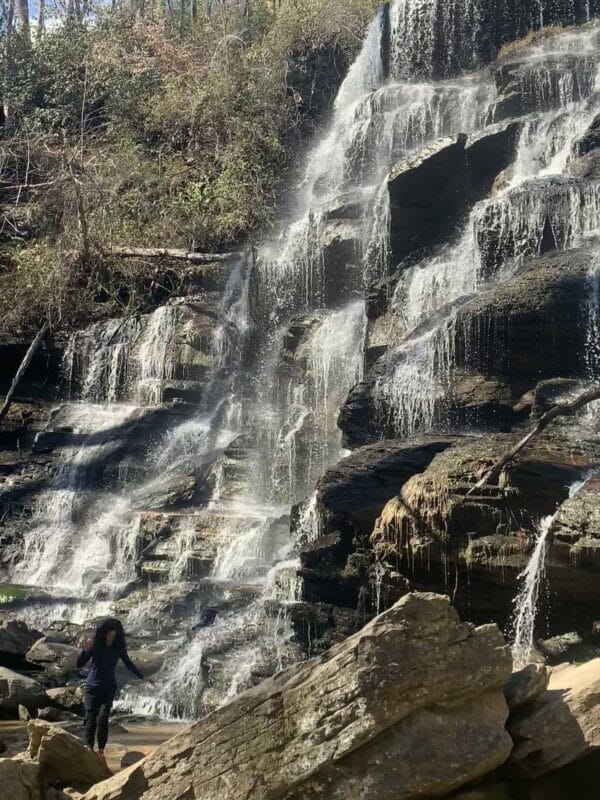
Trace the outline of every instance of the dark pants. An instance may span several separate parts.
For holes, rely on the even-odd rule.
[[[87,746],[93,749],[97,730],[98,749],[104,750],[108,737],[109,717],[116,690],[114,688],[106,689],[100,688],[92,690],[86,688],[85,693],[85,739]]]

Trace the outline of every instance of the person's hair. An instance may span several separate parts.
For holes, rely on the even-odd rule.
[[[118,619],[112,618],[108,618],[101,623],[97,628],[95,634],[92,647],[92,660],[97,663],[102,651],[107,647],[106,642],[106,636],[111,630],[116,632],[114,646],[118,651],[120,655],[126,653],[126,645],[124,628],[122,624]]]

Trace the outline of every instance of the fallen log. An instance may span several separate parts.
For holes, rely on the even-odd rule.
[[[19,367],[6,396],[2,408],[0,408],[0,422],[7,415],[13,400],[14,396],[19,384],[25,373],[48,329],[48,322],[44,323],[31,343]]]
[[[469,491],[464,498],[466,498],[481,489],[490,481],[498,476],[506,465],[538,435],[558,417],[572,415],[588,404],[600,398],[600,385],[588,390],[570,403],[557,404],[540,418],[532,430],[509,451],[502,456],[495,465],[490,468],[477,483]]]
[[[171,248],[148,248],[115,246],[108,248],[104,251],[106,255],[114,255],[125,258],[169,258],[189,261],[193,263],[198,263],[229,262],[241,257],[241,252],[217,253],[200,253],[183,249]]]

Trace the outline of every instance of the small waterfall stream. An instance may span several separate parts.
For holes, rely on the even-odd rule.
[[[560,510],[553,515],[549,515],[540,521],[534,547],[527,566],[519,576],[522,586],[514,601],[514,611],[513,618],[509,627],[509,637],[512,642],[513,659],[516,669],[521,669],[530,663],[534,650],[536,626],[538,620],[539,600],[545,577],[548,539],[551,534],[553,525]],[[585,485],[587,478],[575,483],[569,487],[569,498],[574,497]]]
[[[479,68],[486,57],[479,45],[487,23],[477,0],[393,0],[390,7],[391,40],[384,41],[387,24],[385,7],[373,18],[360,53],[340,89],[329,129],[309,152],[300,184],[289,193],[290,214],[256,252],[233,265],[216,310],[205,311],[205,297],[182,298],[141,317],[99,323],[73,335],[63,365],[71,399],[57,410],[46,434],[61,441],[55,475],[40,501],[9,580],[67,596],[51,613],[68,619],[87,620],[109,611],[123,615],[130,632],[151,637],[164,659],[157,690],[129,686],[122,697],[122,707],[172,718],[195,718],[300,655],[291,638],[290,606],[301,597],[296,558],[300,546],[318,537],[315,483],[343,454],[336,417],[351,388],[364,378],[368,298],[373,285],[397,272],[391,260],[389,174],[397,163],[443,137],[496,131],[498,89],[490,71],[456,74]],[[569,248],[599,232],[600,185],[575,182],[567,173],[571,148],[600,110],[600,35],[596,25],[530,46],[518,58],[535,66],[522,74],[533,111],[523,122],[515,159],[491,198],[477,203],[453,240],[418,262],[400,265],[390,304],[397,344],[385,356],[374,396],[397,437],[435,430],[437,402],[444,398],[453,366],[456,310],[468,297],[517,270],[524,256],[539,253],[548,224],[559,248]],[[518,601],[517,638],[523,654],[531,642],[550,520],[543,522]],[[596,376],[598,367],[597,278],[590,275],[589,363]],[[563,53],[585,54],[585,61],[575,76],[569,61],[556,86],[555,73]],[[301,503],[295,540],[290,533],[290,507]],[[32,622],[48,614],[48,606],[29,608]],[[179,491],[186,502],[165,502],[165,496]],[[537,25],[544,5],[530,2]],[[206,611],[215,611],[214,625],[204,624]],[[448,32],[446,46],[440,47],[440,30]]]

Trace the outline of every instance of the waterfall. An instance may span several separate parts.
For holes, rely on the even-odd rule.
[[[534,638],[537,620],[540,592],[545,578],[548,537],[551,533],[554,521],[560,511],[560,507],[555,513],[542,519],[539,525],[534,548],[526,567],[519,576],[521,583],[521,588],[514,601],[514,609],[513,618],[509,626],[509,639],[513,642],[512,646],[513,658],[516,670],[524,667],[530,662],[534,649]],[[575,496],[585,484],[587,479],[575,483],[569,487],[569,498]]]
[[[392,68],[394,75],[405,77],[417,74],[427,78],[435,77],[437,59],[441,59],[439,66],[443,72],[450,72],[457,63],[474,69],[479,61],[477,47],[481,36],[482,26],[485,22],[480,2],[475,0],[395,0],[391,4],[392,52]],[[440,53],[440,38],[442,31],[446,45]]]
[[[103,498],[94,514],[88,535],[81,541],[81,518],[87,512],[86,504],[96,505],[98,497],[85,492],[93,483],[104,459],[110,456],[115,449],[121,446],[124,430],[137,419],[134,407],[117,405],[102,406],[85,404],[67,408],[67,417],[73,429],[73,438],[82,440],[80,445],[71,445],[63,450],[55,477],[48,489],[39,495],[35,515],[24,537],[22,558],[16,566],[12,577],[14,581],[40,586],[48,585],[64,589],[85,588],[97,575],[98,569],[104,573],[109,571],[112,561],[110,536],[111,522],[119,518],[126,502],[116,495],[108,501],[109,512],[105,510],[107,498]]]
[[[565,68],[565,79],[557,82],[562,89],[554,94],[555,109],[525,120],[513,165],[509,170],[506,184],[496,195],[475,205],[456,243],[412,267],[403,270],[391,301],[391,309],[400,343],[389,352],[375,386],[374,397],[380,416],[397,435],[407,437],[443,425],[443,404],[451,379],[455,358],[454,327],[457,305],[490,282],[509,275],[528,256],[539,255],[550,237],[556,249],[570,249],[600,234],[600,184],[595,181],[582,182],[567,175],[574,144],[587,129],[598,112],[597,28],[578,33],[577,39],[586,55],[595,47],[596,60],[589,64],[575,94],[569,64]],[[535,58],[549,57],[562,47],[569,50],[574,46],[572,34],[566,33],[566,43],[556,45],[556,37],[534,45]],[[467,114],[471,119],[481,119],[491,101],[487,92],[478,96],[479,112]],[[542,80],[532,83],[542,95],[545,90]],[[541,66],[533,71],[539,76]]]
[[[547,547],[547,541],[555,516],[551,515],[544,518],[539,525],[535,546],[526,568],[518,577],[522,583],[522,587],[514,602],[513,641],[512,647],[514,664],[516,669],[521,669],[530,661],[534,645],[534,636],[540,591],[545,575],[545,570]]]
[[[148,314],[101,322],[73,335],[63,362],[70,398],[55,414],[43,435],[56,442],[53,477],[41,492],[10,579],[39,587],[57,600],[51,614],[84,621],[109,612],[122,614],[130,632],[152,634],[164,658],[156,692],[144,686],[128,686],[121,702],[127,709],[174,718],[195,718],[301,655],[292,635],[291,606],[301,598],[298,552],[321,536],[316,482],[344,455],[336,418],[351,388],[364,377],[369,305],[374,287],[386,292],[395,340],[376,368],[375,402],[392,435],[407,437],[436,430],[455,363],[456,309],[476,292],[518,269],[524,257],[541,253],[550,232],[557,249],[573,247],[598,233],[600,189],[595,182],[581,183],[569,173],[573,146],[598,113],[598,29],[568,32],[520,51],[517,62],[504,62],[533,109],[523,118],[515,160],[489,198],[474,204],[446,245],[408,263],[394,263],[390,233],[392,214],[388,177],[396,165],[442,137],[502,130],[499,88],[491,71],[463,74],[491,59],[481,46],[488,23],[480,0],[395,0],[373,18],[360,52],[339,91],[327,130],[308,152],[275,233],[232,266],[216,306],[204,296],[175,299]],[[528,641],[533,628],[550,522],[543,521],[519,602],[519,642]],[[590,273],[586,322],[589,377],[599,375],[598,278]],[[548,17],[532,0],[511,32]],[[186,488],[183,499],[162,503],[164,492],[178,480]],[[382,573],[376,569],[373,576],[377,608],[382,600]],[[501,43],[497,30],[486,45]],[[290,528],[291,506],[299,513]]]
[[[589,379],[595,382],[600,381],[600,265],[596,260],[590,269],[587,279],[587,288],[584,312],[584,318],[586,335],[585,352],[586,367]]]

